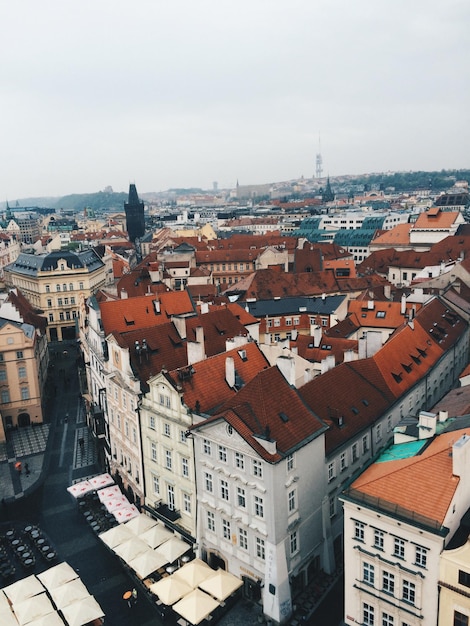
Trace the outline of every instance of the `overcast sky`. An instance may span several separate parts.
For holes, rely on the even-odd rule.
[[[470,2],[464,0],[184,0],[23,0],[0,3],[0,200],[98,191],[109,185],[116,191],[127,191],[130,182],[135,182],[140,193],[178,187],[210,188],[215,180],[221,188],[286,180],[314,174],[320,136],[325,176],[401,170],[434,170],[470,167],[470,107],[468,70],[470,66]]]

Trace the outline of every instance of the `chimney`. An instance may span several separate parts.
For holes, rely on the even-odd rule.
[[[439,422],[445,422],[448,418],[448,411],[446,410],[442,410],[440,411],[438,416]]]
[[[310,333],[313,338],[314,347],[317,348],[320,346],[321,342],[322,335],[322,331],[321,327],[315,324],[311,324],[310,327]]]
[[[233,357],[227,356],[225,360],[225,378],[228,385],[232,389],[235,385],[235,366]]]
[[[419,411],[419,420],[418,424],[419,438],[420,440],[424,439],[428,439],[432,437],[436,434],[436,430],[437,416],[436,414],[424,411]]]
[[[123,288],[122,287],[120,294],[120,298],[123,299],[128,299],[128,295],[127,291]]]
[[[357,356],[353,349],[349,349],[344,351],[343,360],[345,362],[350,362],[356,360],[356,356]]]
[[[368,310],[374,310],[374,302],[373,300],[369,300],[367,303],[367,306]]]
[[[196,336],[196,342],[202,344],[204,344],[204,330],[202,326],[198,326],[195,330]]]
[[[304,370],[304,384],[305,384],[309,382],[313,379],[313,377],[311,369],[308,368]]]
[[[278,356],[276,360],[276,365],[290,386],[295,387],[295,359],[291,356]]]
[[[405,315],[406,311],[406,296],[403,294],[401,298],[401,315]]]
[[[323,374],[332,369],[335,367],[335,359],[334,355],[329,355],[324,359],[322,359],[321,364],[321,374]]]
[[[456,476],[463,477],[468,471],[470,460],[470,435],[464,434],[454,443],[452,447],[453,469],[453,474]]]
[[[178,316],[171,316],[171,321],[174,325],[181,339],[186,339],[187,334],[186,331],[186,320],[184,317]]]
[[[209,304],[206,302],[202,302],[200,306],[200,310],[201,314],[204,314],[209,312]]]
[[[392,299],[391,298],[391,285],[385,285],[384,288],[384,297],[388,300]]]

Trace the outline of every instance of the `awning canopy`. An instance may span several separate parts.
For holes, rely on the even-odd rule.
[[[78,498],[83,496],[87,493],[94,490],[95,488],[87,479],[78,483],[76,483],[68,487],[67,490],[74,498]]]
[[[175,536],[174,536],[156,548],[156,552],[163,555],[167,559],[167,563],[172,563],[190,549],[190,547],[187,543]]]
[[[166,605],[171,605],[173,604],[192,591],[192,587],[182,580],[179,580],[172,575],[162,579],[157,582],[152,584],[149,589],[154,594]]]
[[[154,527],[158,524],[158,522],[144,513],[140,513],[139,515],[130,520],[131,521],[126,522],[126,526],[137,536],[141,536],[141,534]]]
[[[199,589],[195,589],[172,606],[173,610],[183,617],[186,620],[195,626],[209,616],[220,604],[210,596]]]
[[[139,555],[135,558],[127,562],[130,568],[131,567],[141,579],[146,577],[166,564],[166,560],[163,556],[158,554],[149,547],[147,551]]]
[[[96,619],[103,617],[104,613],[98,603],[93,596],[89,596],[86,598],[73,603],[63,609],[62,612],[68,625],[69,626],[82,626]]]
[[[94,489],[100,489],[107,486],[114,484],[114,480],[109,473],[105,473],[96,476],[89,479],[89,481],[93,486]]]
[[[203,590],[208,593],[219,601],[223,601],[243,585],[243,581],[225,570],[219,569],[211,576],[202,581],[198,586]]]
[[[90,594],[86,587],[80,579],[75,579],[49,591],[50,594],[57,608],[61,610],[65,607],[77,601],[88,597]]]
[[[112,485],[98,490],[97,493],[99,499],[102,503],[109,499],[114,497],[118,497],[122,495],[119,485]]]
[[[100,534],[99,537],[106,545],[112,549],[128,540],[133,538],[134,534],[124,525],[120,525],[112,528]]]
[[[37,575],[37,576],[47,590],[51,590],[79,577],[79,576],[71,566],[67,562],[63,562]]]
[[[112,512],[114,516],[119,523],[123,523],[128,521],[135,517],[139,516],[139,511],[135,505],[131,504],[128,506],[116,509]]]
[[[205,562],[199,559],[194,559],[181,567],[172,575],[176,578],[184,581],[193,588],[197,587],[201,582],[210,577],[215,573],[213,569],[208,566]]]
[[[151,548],[155,548],[159,546],[166,541],[173,537],[174,535],[173,531],[168,530],[163,524],[158,524],[151,528],[140,535],[140,538],[146,542]],[[127,524],[123,525],[127,527]]]
[[[13,609],[16,617],[20,625],[22,626],[27,624],[35,619],[49,614],[55,612],[55,609],[51,601],[45,592],[13,604]]]
[[[44,587],[35,575],[31,575],[3,588],[3,590],[6,595],[13,604],[34,596],[44,592]]]

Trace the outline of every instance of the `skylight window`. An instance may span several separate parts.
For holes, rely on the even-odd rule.
[[[385,318],[386,314],[386,312],[384,311],[377,311],[376,316],[376,318]]]
[[[287,423],[289,420],[288,416],[283,412],[280,412],[279,415],[283,423]]]

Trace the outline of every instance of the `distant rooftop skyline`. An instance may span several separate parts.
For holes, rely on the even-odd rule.
[[[1,143],[0,198],[10,200],[92,192],[109,186],[124,192],[135,181],[141,193],[186,187],[212,188],[214,180],[223,188],[288,180],[315,175],[320,135],[323,175],[361,174],[371,172],[468,168],[470,86],[465,79],[470,49],[467,27],[470,22],[470,5],[459,0],[374,3],[366,0],[325,2],[266,0],[232,2],[179,0],[176,4],[141,0],[131,6],[123,0],[84,1],[71,5],[55,0],[8,3],[0,10],[1,94],[0,139]]]

